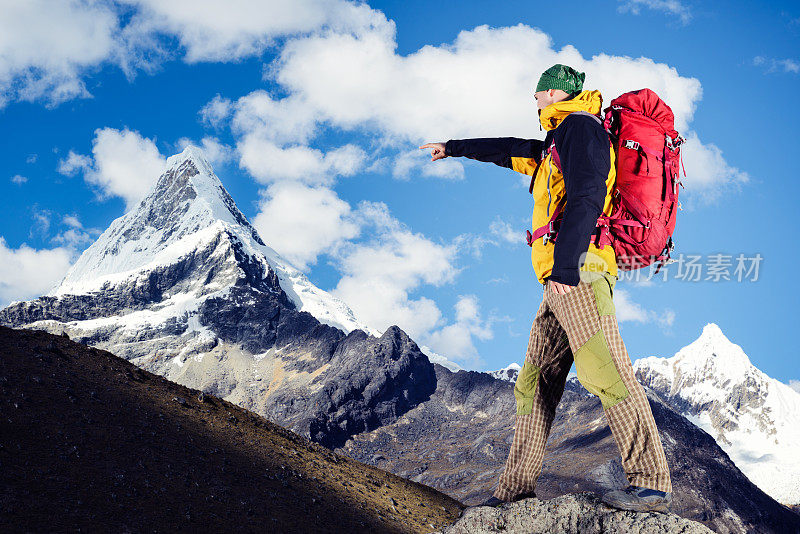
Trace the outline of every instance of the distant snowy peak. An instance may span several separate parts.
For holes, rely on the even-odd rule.
[[[247,234],[250,239],[263,246],[261,239],[237,207],[199,150],[188,146],[183,152],[168,159],[165,170],[147,196],[128,212],[112,222],[108,229],[85,251],[60,282],[48,295],[81,294],[99,289],[104,283],[118,281],[122,275],[134,273],[152,264],[156,259],[169,260],[163,257],[166,250],[177,254],[184,253],[187,245],[197,246],[200,233],[221,221]]]
[[[47,296],[77,295],[95,292],[122,282],[146,278],[148,272],[158,267],[171,264],[202,246],[215,241],[222,232],[225,239],[235,241],[235,248],[242,250],[249,260],[263,265],[265,276],[271,271],[277,275],[281,288],[299,311],[307,311],[321,322],[340,329],[347,333],[355,329],[361,329],[373,335],[381,334],[357,320],[351,309],[342,301],[313,285],[306,276],[264,243],[258,233],[239,209],[216,175],[200,149],[189,145],[184,151],[167,159],[165,170],[147,196],[128,212],[115,220],[91,246],[87,248],[58,284],[48,292]]]
[[[742,348],[729,340],[716,324],[708,323],[698,338],[669,358],[650,357],[637,360],[634,365],[638,379],[645,385],[660,393],[671,405],[713,436],[739,467],[753,482],[774,498],[786,504],[800,504],[800,464],[797,460],[797,449],[800,444],[800,394],[784,384],[770,377],[752,365]]]
[[[516,382],[517,377],[522,367],[514,361],[506,367],[501,369],[489,372],[489,374],[496,378],[512,382]]]

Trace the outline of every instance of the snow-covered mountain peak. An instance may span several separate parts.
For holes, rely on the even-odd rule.
[[[99,238],[86,249],[60,282],[48,292],[46,296],[77,295],[88,294],[123,283],[151,284],[150,273],[180,261],[200,249],[214,247],[219,250],[215,257],[223,270],[232,269],[245,276],[244,271],[253,272],[252,265],[261,265],[265,277],[274,272],[284,293],[299,311],[308,311],[321,322],[348,332],[359,328],[373,335],[382,334],[356,319],[352,311],[345,303],[312,284],[306,276],[264,243],[256,230],[238,208],[199,148],[189,145],[181,153],[169,157],[164,171],[148,194],[132,209],[112,222]],[[208,288],[204,279],[192,280],[191,286]],[[236,283],[236,276],[230,275],[227,283]]]
[[[518,376],[519,372],[522,368],[517,362],[513,362],[507,366],[507,367],[490,372],[489,374],[499,379],[508,381],[515,382]]]
[[[199,147],[192,145],[187,145],[182,152],[173,155],[167,158],[165,168],[167,170],[178,167],[186,161],[191,161],[198,170],[209,175],[213,175],[213,171],[203,152]]]
[[[800,504],[800,465],[796,461],[796,449],[800,441],[800,394],[781,382],[770,377],[754,366],[740,346],[730,341],[716,324],[708,323],[698,338],[669,358],[649,357],[634,361],[637,379],[659,393],[688,418],[712,435],[740,468],[756,484],[779,501],[790,504]]]
[[[722,387],[745,382],[749,378],[755,378],[758,382],[763,381],[763,373],[753,366],[746,354],[740,346],[730,341],[715,323],[708,323],[704,327],[700,336],[694,341],[681,349],[671,358],[650,357],[638,360],[634,365],[638,368],[647,367],[657,369],[662,373],[669,376],[675,387],[685,387],[688,380],[694,383],[698,390],[708,390],[712,382]]]

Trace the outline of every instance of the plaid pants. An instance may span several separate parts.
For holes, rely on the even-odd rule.
[[[518,376],[514,390],[517,407],[514,440],[494,496],[506,501],[533,491],[541,471],[545,447],[558,404],[563,393],[567,376],[574,359],[579,380],[586,389],[599,397],[622,458],[622,464],[631,485],[671,492],[671,480],[661,441],[644,390],[635,378],[631,363],[619,331],[612,298],[616,277],[611,274],[580,271],[581,281],[566,294],[560,295],[545,287],[543,299],[533,322],[523,367]]]

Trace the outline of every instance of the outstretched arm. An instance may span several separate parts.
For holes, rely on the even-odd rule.
[[[432,162],[450,156],[459,157],[466,157],[480,161],[493,163],[531,176],[541,156],[543,142],[535,139],[525,139],[509,137],[501,137],[499,138],[479,138],[455,140],[450,140],[445,143],[430,143],[420,146],[421,149],[432,148]]]

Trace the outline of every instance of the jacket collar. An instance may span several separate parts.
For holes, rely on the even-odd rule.
[[[602,108],[602,96],[599,90],[587,90],[581,92],[575,96],[549,105],[540,111],[539,117],[542,127],[546,130],[554,130],[568,114],[577,111],[586,111],[598,115]]]

